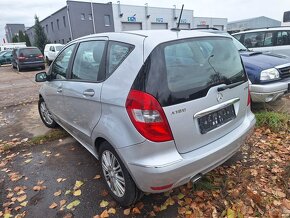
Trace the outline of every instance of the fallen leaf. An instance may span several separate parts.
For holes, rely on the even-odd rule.
[[[81,181],[76,181],[74,188],[74,190],[76,190],[80,188],[83,184],[83,182]]]
[[[59,191],[55,192],[54,195],[55,196],[60,196],[62,192],[60,189]]]
[[[26,164],[31,162],[32,160],[33,159],[28,159],[23,162],[26,163]]]
[[[289,210],[290,210],[290,200],[286,199],[283,199],[282,204],[284,206]]]
[[[109,202],[104,200],[102,200],[100,204],[101,205],[99,206],[103,208],[108,206],[109,204]]]
[[[6,198],[12,198],[14,194],[15,193],[11,192],[7,194]]]
[[[106,196],[108,195],[108,191],[106,190],[102,190],[101,192],[101,196],[105,197]]]
[[[132,210],[133,213],[136,214],[140,214],[141,213],[138,207],[134,207]]]
[[[185,196],[185,195],[181,193],[180,192],[177,196],[179,200],[183,199]]]
[[[106,210],[105,210],[101,213],[100,217],[102,218],[106,218],[109,217],[108,211]]]
[[[79,205],[80,203],[80,201],[78,200],[76,200],[72,202],[66,206],[67,209],[71,209]]]
[[[286,194],[281,191],[277,190],[273,190],[272,193],[276,196],[281,198],[285,198],[286,196]]]
[[[28,202],[29,201],[25,201],[19,204],[23,207],[26,207]]]
[[[60,156],[60,153],[58,153],[53,156],[57,157]]]
[[[18,193],[17,191],[17,195],[22,195],[26,193],[22,190],[21,189]]]
[[[65,195],[67,195],[71,193],[71,190],[67,190],[65,193]]]
[[[131,209],[129,208],[127,209],[126,209],[123,211],[124,215],[129,215],[131,211]]]
[[[73,192],[74,197],[75,196],[80,196],[81,194],[81,190],[80,189]]]
[[[24,201],[27,197],[27,195],[23,195],[17,198],[18,203],[19,202],[20,202]]]
[[[231,210],[233,209],[228,208],[227,211],[227,218],[235,218],[235,211]]]
[[[102,177],[100,175],[96,175],[93,179],[100,179]]]
[[[111,214],[116,214],[116,209],[114,208],[109,208],[108,213]]]
[[[67,179],[62,178],[58,178],[57,181],[59,183],[65,181]]]
[[[65,200],[61,200],[60,203],[60,207],[64,206],[65,205],[67,201]]]
[[[48,207],[51,209],[53,209],[57,207],[58,205],[54,202]]]

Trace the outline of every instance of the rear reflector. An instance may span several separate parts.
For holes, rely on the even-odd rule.
[[[152,190],[157,191],[168,189],[172,187],[173,185],[174,184],[170,184],[168,185],[156,187],[150,187]]]
[[[146,138],[151,141],[158,142],[170,141],[174,139],[166,117],[162,108],[157,100],[151,95],[147,93],[141,91],[135,90],[131,90],[127,98],[126,105],[127,112],[133,124],[140,134]]]

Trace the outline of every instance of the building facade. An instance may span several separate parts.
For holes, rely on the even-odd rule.
[[[277,20],[263,16],[259,17],[241,20],[230,22],[228,23],[227,27],[228,31],[235,32],[260,28],[273,27],[281,26],[281,22]]]
[[[72,1],[68,0],[67,5],[49,16],[40,22],[48,39],[52,43],[60,43],[64,44],[79,37],[91,34],[105,32],[115,32],[135,30],[162,29],[170,29],[178,26],[177,25],[181,10],[174,6],[171,8],[167,8],[149,7],[147,4],[143,6],[139,6],[107,3],[107,4],[100,3]],[[210,27],[214,27],[225,30],[226,28],[227,19],[221,18],[198,18],[194,22],[193,10],[184,9],[181,19],[180,28],[185,29],[193,28],[200,24],[208,25]],[[26,32],[33,44],[34,41],[34,28],[30,27]]]
[[[170,29],[176,27],[181,10],[174,7],[172,8],[165,8],[149,7],[148,5],[142,6],[123,5],[119,4],[112,4],[113,9],[114,25],[116,32],[133,30],[164,29]],[[182,16],[181,21],[180,28],[189,29],[192,27],[193,15],[193,10],[184,10]]]
[[[12,41],[13,37],[19,34],[19,31],[22,31],[24,34],[25,29],[25,25],[23,24],[6,24],[5,29],[5,36],[8,43],[12,43]]]
[[[201,17],[194,17],[193,20],[193,28],[216,28],[220,30],[226,31],[227,29],[227,25],[228,21],[227,18],[219,18]]]

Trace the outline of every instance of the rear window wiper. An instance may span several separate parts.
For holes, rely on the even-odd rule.
[[[233,88],[240,85],[244,83],[246,81],[241,81],[234,83],[220,87],[216,90],[218,91],[221,92],[219,91],[224,91],[224,90]]]

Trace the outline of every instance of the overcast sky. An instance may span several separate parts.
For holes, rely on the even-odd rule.
[[[260,16],[266,16],[281,21],[283,16],[283,11],[290,11],[290,0],[182,0],[184,1],[176,0],[120,0],[122,4],[141,5],[147,3],[151,6],[164,7],[171,7],[176,4],[178,8],[181,8],[182,4],[185,4],[185,9],[190,9],[194,10],[194,16],[217,17],[224,17],[231,21],[232,21]],[[24,23],[27,28],[34,24],[34,15],[37,14],[41,20],[66,5],[66,0],[0,0],[0,35],[1,43],[5,34],[4,27],[6,23]],[[98,0],[92,0],[95,2],[105,3],[110,1]],[[118,3],[114,0],[113,3]]]

